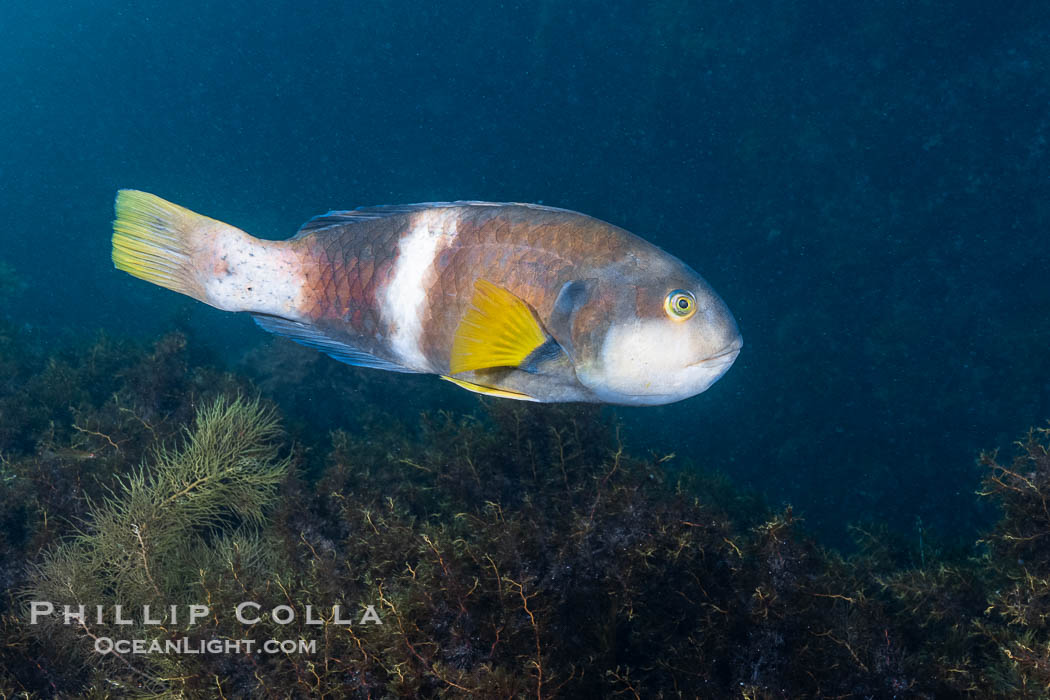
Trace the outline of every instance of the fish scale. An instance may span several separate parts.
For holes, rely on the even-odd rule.
[[[560,286],[556,282],[572,264],[553,248],[557,243],[556,234],[545,221],[514,221],[515,207],[483,207],[481,213],[465,208],[457,223],[458,233],[451,250],[452,256],[443,265],[440,258],[435,262],[436,278],[429,292],[424,338],[424,351],[438,372],[448,372],[448,351],[460,319],[471,303],[471,292],[477,279],[484,278],[507,289],[522,299],[543,317],[549,310]],[[508,251],[507,240],[515,241]]]
[[[312,219],[289,241],[266,241],[148,194],[124,189],[118,194],[112,258],[119,269],[222,309],[251,313],[261,327],[317,349],[350,364],[394,371],[436,373],[464,388],[489,395],[535,401],[581,401],[650,405],[680,400],[705,390],[727,370],[743,346],[736,324],[724,302],[696,272],[676,258],[623,229],[579,213],[537,205],[476,202],[433,203],[336,211]]]
[[[366,337],[375,335],[381,328],[379,313],[375,300],[377,288],[389,281],[396,256],[395,246],[388,241],[396,238],[396,232],[391,230],[382,231],[371,221],[365,221],[355,226],[338,226],[307,234],[294,242],[301,248],[300,255],[313,274],[310,280],[304,281],[304,290],[308,300],[303,315],[309,320],[327,325],[343,323],[348,326],[339,332],[349,335],[362,334]],[[386,252],[377,256],[374,251]]]

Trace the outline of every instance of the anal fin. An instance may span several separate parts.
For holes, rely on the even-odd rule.
[[[383,359],[330,336],[315,326],[279,317],[260,314],[253,314],[254,321],[266,331],[287,337],[296,342],[323,352],[332,358],[351,365],[405,373],[415,373],[417,371]]]

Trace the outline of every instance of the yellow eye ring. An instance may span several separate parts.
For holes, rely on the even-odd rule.
[[[664,307],[666,312],[671,319],[677,321],[683,321],[692,317],[696,311],[696,301],[694,295],[690,292],[678,289],[670,292],[666,297]]]

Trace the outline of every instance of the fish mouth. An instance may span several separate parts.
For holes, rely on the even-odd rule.
[[[742,347],[742,340],[737,340],[732,343],[722,350],[697,362],[686,365],[690,367],[713,365],[732,364],[741,351]]]
[[[693,396],[704,391],[728,371],[742,349],[742,340],[738,338],[720,351],[697,362],[685,366],[689,368],[698,368],[700,372],[707,380],[702,388],[686,395],[678,392],[640,393],[625,393],[621,395],[636,400],[642,399],[644,404],[655,405],[674,402]]]

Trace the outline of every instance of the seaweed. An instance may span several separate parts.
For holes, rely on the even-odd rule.
[[[995,688],[1016,697],[1045,697],[1050,691],[1050,544],[1050,512],[1047,505],[1050,498],[1050,428],[1031,429],[1024,439],[1017,443],[1017,453],[1009,465],[1000,464],[996,452],[981,454],[980,463],[987,469],[980,495],[998,502],[1004,516],[983,541],[988,547],[987,566],[994,574],[996,588],[990,589],[984,618],[977,627],[981,638],[987,645],[995,645],[1001,654],[992,669]]]
[[[279,459],[274,439],[279,433],[275,412],[256,401],[218,399],[199,410],[194,426],[179,449],[159,447],[152,456],[151,465],[122,476],[104,499],[88,505],[87,528],[61,545],[45,552],[40,562],[33,567],[24,595],[31,601],[52,601],[77,608],[152,605],[155,611],[196,599],[198,577],[216,565],[260,549],[254,530],[263,520],[263,509],[276,497],[276,488],[289,468],[289,459]],[[135,663],[116,651],[93,666],[109,670],[112,685],[127,686],[137,679],[151,689],[168,685],[165,676],[184,674],[177,657],[151,656],[148,663]],[[85,635],[96,642],[107,633],[86,614],[71,625],[66,617],[46,615],[33,631],[53,644],[67,646],[70,658],[81,658],[84,668],[91,668],[90,657],[78,650]],[[160,632],[139,624],[129,624],[121,632],[147,638]],[[123,682],[111,679],[132,672]]]
[[[652,450],[641,456],[625,443],[615,413],[595,407],[527,405],[481,398],[470,412],[425,412],[415,420],[381,411],[384,375],[348,372],[346,392],[329,404],[354,415],[326,420],[322,436],[298,413],[312,384],[337,381],[318,365],[304,364],[297,387],[260,372],[259,384],[195,364],[183,335],[171,335],[146,348],[101,337],[83,351],[24,362],[19,370],[46,400],[12,425],[0,445],[2,576],[9,592],[0,616],[0,689],[7,694],[112,696],[447,697],[1043,697],[1050,682],[1050,547],[1048,430],[1031,431],[1006,467],[994,452],[981,456],[985,477],[979,494],[1002,509],[1001,521],[973,549],[952,548],[949,538],[917,522],[911,539],[878,523],[855,523],[856,551],[847,557],[816,542],[793,507],[771,508],[720,473],[703,471],[684,458]],[[98,653],[94,644],[103,637],[203,645],[244,640],[312,643],[312,648],[271,653]],[[104,609],[105,621],[65,624],[59,605],[82,603]],[[53,601],[57,612],[32,625],[33,602]],[[9,389],[0,403],[16,413],[22,389]],[[111,624],[117,604],[135,618],[126,627]],[[164,612],[158,624],[148,623],[141,606]],[[206,605],[209,614],[188,622],[191,605]],[[247,601],[252,620],[245,624],[235,612]]]
[[[968,557],[936,562],[933,566],[896,572],[882,577],[882,585],[898,605],[896,614],[906,625],[910,621],[914,652],[936,674],[940,695],[1023,698],[1046,697],[1050,690],[1050,554],[1050,518],[1046,506],[1050,493],[1050,429],[1032,429],[1017,445],[1018,453],[1006,466],[1000,462],[996,452],[981,453],[978,462],[986,470],[978,495],[995,502],[1002,515],[996,526],[979,541],[980,550]]]

